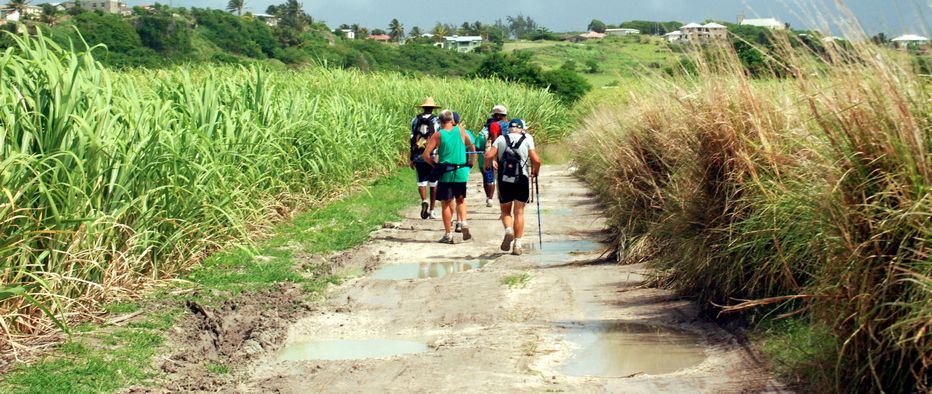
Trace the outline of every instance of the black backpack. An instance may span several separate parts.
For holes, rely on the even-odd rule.
[[[518,179],[522,176],[523,168],[525,161],[518,153],[517,150],[525,140],[527,136],[522,134],[521,138],[513,145],[507,133],[503,134],[507,147],[503,153],[500,160],[498,161],[499,167],[498,166],[499,181],[506,183],[516,183]]]
[[[427,116],[423,115],[419,115],[412,127],[411,143],[411,160],[417,162],[423,162],[422,156],[424,149],[417,147],[417,142],[420,138],[429,139],[436,131],[434,122],[435,116],[431,115]]]

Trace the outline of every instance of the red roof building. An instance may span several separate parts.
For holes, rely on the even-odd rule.
[[[388,35],[383,35],[372,35],[368,36],[368,39],[377,41],[382,42],[389,42],[392,38]]]

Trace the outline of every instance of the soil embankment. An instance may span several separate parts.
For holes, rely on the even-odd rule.
[[[543,253],[535,249],[520,258],[499,251],[502,233],[497,207],[487,208],[474,180],[470,183],[470,223],[475,240],[455,245],[439,245],[440,222],[420,220],[414,207],[404,215],[407,219],[372,234],[371,241],[343,256],[342,270],[366,274],[331,289],[322,307],[292,309],[302,317],[285,329],[265,321],[262,326],[275,327],[275,335],[250,332],[251,355],[224,380],[194,386],[190,382],[204,379],[196,373],[179,373],[164,388],[253,392],[538,392],[545,391],[596,392],[753,392],[781,390],[760,364],[727,332],[698,318],[695,306],[667,291],[642,286],[647,269],[641,265],[621,266],[600,259],[600,250],[592,250],[593,242],[603,239],[604,222],[598,204],[566,166],[545,166],[542,182]],[[529,207],[526,244],[537,243],[536,207]],[[281,313],[262,313],[270,318],[284,319]]]

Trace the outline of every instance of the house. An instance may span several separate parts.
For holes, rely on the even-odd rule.
[[[637,29],[619,28],[614,28],[612,29],[606,29],[605,32],[608,35],[626,36],[627,35],[638,35],[642,33]]]
[[[454,50],[458,52],[472,52],[481,46],[483,39],[481,36],[459,36],[455,35],[453,36],[448,36],[444,37],[444,41],[442,47],[449,50]]]
[[[22,12],[9,6],[6,8],[0,9],[0,24],[4,24],[10,22],[18,22],[25,18],[32,17],[39,17],[42,13],[42,8],[40,7],[28,5]]]
[[[907,34],[895,38],[891,40],[898,48],[921,46],[928,44],[929,39],[923,36],[912,34]]]
[[[664,35],[668,42],[673,43],[677,43],[683,41],[685,41],[685,36],[683,32],[679,30],[678,30],[671,32]]]
[[[747,19],[739,18],[739,25],[746,26],[751,26],[762,27],[767,28],[771,30],[785,30],[787,25],[774,18]]]
[[[724,41],[727,37],[727,28],[721,24],[713,23],[708,23],[704,25],[700,25],[696,23],[690,23],[683,26],[679,30],[683,36],[682,35],[682,40],[694,43],[702,43],[716,41]]]
[[[274,27],[278,26],[279,19],[277,16],[269,14],[262,13],[253,14],[254,17],[266,23],[267,26]]]
[[[121,14],[125,15],[131,13],[130,9],[124,1],[116,0],[93,0],[89,1],[82,1],[77,3],[83,9],[91,11],[100,11],[106,13],[117,14]]]
[[[388,42],[392,39],[389,35],[383,34],[379,34],[381,35],[369,35],[367,39],[372,40],[380,42]]]
[[[345,38],[351,40],[355,40],[356,36],[356,32],[354,30],[350,29],[340,29],[339,31],[342,33]]]
[[[836,42],[845,41],[844,38],[839,37],[835,36],[827,36],[823,38],[820,40],[824,43],[832,43]]]
[[[603,39],[606,35],[605,33],[601,33],[592,31],[585,33],[578,36],[584,39]]]

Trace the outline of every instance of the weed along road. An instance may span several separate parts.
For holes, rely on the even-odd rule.
[[[601,241],[605,224],[598,204],[566,166],[544,166],[542,181],[543,252],[537,244],[521,257],[500,252],[501,230],[498,207],[486,208],[474,177],[470,182],[470,211],[474,240],[454,245],[439,245],[440,221],[420,220],[415,204],[405,211],[405,221],[387,224],[372,235],[369,242],[339,256],[342,274],[356,278],[327,290],[325,302],[286,328],[276,346],[267,346],[239,375],[216,389],[244,392],[528,392],[557,391],[580,392],[739,392],[780,391],[760,364],[727,332],[698,318],[694,306],[666,291],[644,287],[644,266],[621,266],[601,259]],[[527,245],[537,241],[536,219],[528,221]],[[537,212],[532,204],[527,215],[530,220]],[[179,380],[198,379],[188,374]],[[169,391],[178,380],[164,386]]]

